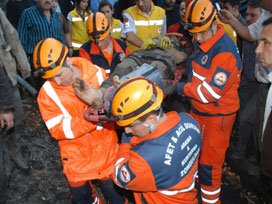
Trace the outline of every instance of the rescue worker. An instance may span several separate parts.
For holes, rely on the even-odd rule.
[[[187,96],[191,99],[192,109],[192,116],[198,121],[203,137],[203,142],[199,162],[199,181],[201,188],[202,203],[220,203],[219,197],[220,193],[222,167],[225,159],[225,154],[229,144],[229,140],[233,125],[239,105],[238,89],[240,81],[240,76],[242,68],[241,61],[237,48],[232,40],[224,31],[222,25],[217,24],[216,18],[216,11],[212,4],[209,0],[194,0],[188,6],[186,12],[186,27],[195,40],[194,45],[194,53],[187,59],[188,83],[181,82],[177,84],[177,90],[178,94]]]
[[[84,43],[88,41],[88,36],[86,30],[86,22],[91,12],[90,9],[90,1],[88,0],[75,0],[75,8],[71,11],[69,13],[67,17],[68,21],[67,20],[70,32],[70,39],[69,43],[71,42],[68,47],[69,49],[69,56],[79,57],[79,49]]]
[[[111,27],[106,16],[102,12],[91,13],[86,23],[87,32],[90,40],[82,45],[82,46],[79,50],[79,55],[89,60],[94,64],[99,66],[105,69],[108,75],[113,72],[116,66],[126,57],[130,54],[127,48],[126,43],[120,40],[112,38],[110,34]]]
[[[99,4],[99,12],[100,12],[104,13],[108,20],[111,26],[111,33],[112,37],[118,39],[123,40],[121,39],[126,37],[125,36],[121,36],[121,32],[124,28],[124,26],[122,22],[118,19],[116,19],[112,17],[114,13],[114,9],[112,4],[107,0],[102,0]]]
[[[115,165],[114,182],[119,186],[133,191],[135,200],[137,204],[150,203],[165,203],[172,204],[176,203],[191,204],[197,204],[197,191],[195,187],[195,179],[197,172],[198,160],[201,144],[201,134],[198,123],[189,115],[185,113],[170,112],[165,114],[161,108],[161,104],[163,99],[163,91],[151,81],[144,77],[132,77],[121,84],[120,88],[116,92],[113,98],[111,106],[112,113],[115,118],[118,125],[124,127],[125,132],[122,137],[119,153]]]
[[[114,161],[119,148],[117,135],[112,124],[98,124],[89,122],[84,119],[83,113],[89,106],[76,96],[71,82],[77,78],[80,78],[87,82],[94,90],[98,88],[105,78],[106,74],[104,70],[94,65],[86,59],[77,57],[71,58],[67,57],[68,53],[68,48],[64,46],[58,41],[52,38],[48,38],[41,41],[36,45],[33,56],[34,65],[36,69],[35,74],[47,80],[40,90],[37,100],[42,117],[52,137],[59,141],[60,153],[63,166],[63,171],[67,178],[71,193],[72,202],[80,204],[103,203],[102,199],[94,193],[94,189],[92,184],[92,180],[96,179],[100,180],[102,191],[108,203],[115,203],[117,204],[125,202],[125,198],[119,194],[112,180]]]
[[[122,34],[125,34],[129,51],[132,52],[141,48],[142,45],[145,40],[150,39],[156,36],[166,34],[166,17],[164,9],[154,5],[153,0],[135,0],[136,5],[129,8],[123,11],[123,15],[125,28],[122,32]]]

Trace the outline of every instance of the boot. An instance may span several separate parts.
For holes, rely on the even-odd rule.
[[[21,143],[20,138],[21,140],[21,134],[16,131],[15,132],[9,135],[8,144],[8,152],[12,161],[14,161],[17,166],[21,169],[27,171],[25,170],[29,170],[29,166],[28,163],[25,158],[23,158],[22,154]]]

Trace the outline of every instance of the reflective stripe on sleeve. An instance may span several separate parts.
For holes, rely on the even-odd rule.
[[[200,80],[203,81],[207,78],[200,75],[193,71],[193,76],[194,76]]]
[[[57,116],[47,121],[46,124],[47,128],[50,129],[56,125],[60,123],[60,122],[63,118],[63,115],[58,115],[60,116]]]
[[[56,104],[59,107],[63,114],[63,131],[67,139],[74,139],[74,137],[73,133],[71,129],[71,121],[72,117],[71,116],[61,103],[60,100],[50,82],[46,81],[43,86],[43,87],[47,94]],[[47,120],[46,123],[48,122]]]
[[[206,90],[216,99],[218,100],[222,97],[220,95],[215,92],[207,82],[203,81],[203,87],[207,89]]]
[[[197,92],[199,96],[203,103],[209,103],[209,102],[204,96],[201,90],[201,88],[202,84],[200,84],[197,88]]]

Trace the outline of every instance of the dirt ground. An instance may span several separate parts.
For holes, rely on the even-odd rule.
[[[29,172],[23,172],[13,165],[8,192],[8,199],[6,204],[68,204],[70,203],[68,186],[65,177],[62,172],[62,168],[57,141],[52,138],[49,133],[42,120],[35,99],[28,97],[24,99],[25,121],[25,125],[22,134],[22,138],[23,154],[30,164],[30,168]],[[250,185],[245,185],[245,182],[236,173],[232,172],[232,168],[225,163],[223,172],[221,200],[223,204],[263,204],[269,202],[265,190],[256,191],[256,189],[250,187]],[[98,192],[100,193],[97,187]]]

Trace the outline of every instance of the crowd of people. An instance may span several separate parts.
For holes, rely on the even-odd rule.
[[[239,161],[250,161],[244,168],[252,176],[265,176],[269,181],[272,193],[272,138],[271,108],[272,104],[272,2],[268,0],[248,0],[247,5],[246,16],[240,15],[240,0],[125,0],[7,0],[6,13],[0,10],[0,79],[0,203],[5,203],[10,168],[8,160],[13,160],[18,167],[24,171],[29,171],[28,159],[22,156],[20,142],[24,113],[17,78],[21,77],[38,90],[37,101],[42,118],[52,137],[58,141],[63,169],[70,191],[71,202],[79,204],[102,203],[118,204],[132,202],[139,204],[151,203],[220,204],[222,169],[233,129],[238,128],[238,142],[232,158]],[[95,193],[93,183],[94,179],[98,182],[104,198]],[[134,201],[128,200],[128,193],[133,193]]]

